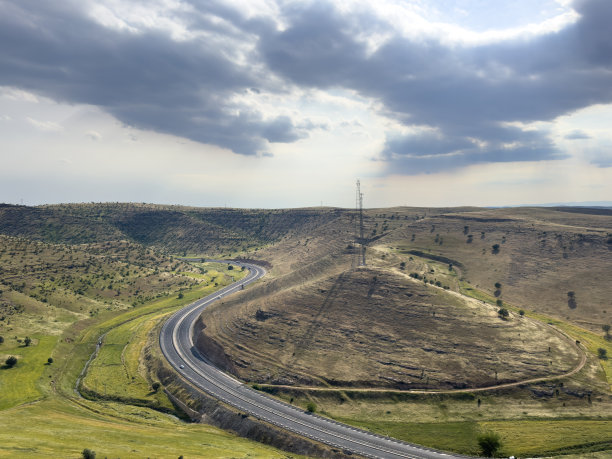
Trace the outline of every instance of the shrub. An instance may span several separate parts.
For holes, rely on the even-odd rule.
[[[525,315],[525,311],[522,309],[520,309],[519,312],[519,314],[521,317]]]
[[[1,345],[4,341],[4,337],[0,336],[0,343]]]
[[[307,405],[307,411],[311,413],[312,413],[316,412],[317,408],[316,404],[314,402],[310,401]]]
[[[162,385],[158,382],[154,382],[152,385],[152,387],[153,391],[157,392],[161,386]]]
[[[498,311],[498,313],[499,317],[505,320],[509,317],[509,311],[505,308],[500,308]]]
[[[82,451],[82,455],[83,459],[95,459],[96,455],[95,451],[86,448]]]
[[[607,355],[607,350],[604,348],[599,347],[597,351],[598,351],[598,355],[599,359],[606,360],[607,360],[608,356]]]
[[[9,356],[5,362],[5,363],[8,368],[12,368],[13,367],[17,364],[17,358],[14,356]]]
[[[53,362],[54,361],[52,357],[49,357],[47,360],[48,365],[49,364],[52,364]]]
[[[30,337],[28,336],[27,335],[24,341],[25,347],[30,346],[30,345],[32,341]]]
[[[501,442],[500,437],[498,434],[489,431],[479,435],[477,440],[482,452],[483,456],[488,457],[493,457],[501,447]]]

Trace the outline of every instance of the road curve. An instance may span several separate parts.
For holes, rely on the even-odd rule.
[[[204,309],[213,302],[242,289],[242,286],[255,281],[265,275],[265,269],[254,264],[232,261],[232,263],[250,270],[245,278],[191,304],[173,314],[163,325],[160,335],[160,344],[163,354],[171,365],[187,380],[204,392],[248,414],[285,429],[345,451],[368,457],[377,458],[446,459],[468,457],[436,451],[420,446],[377,435],[307,412],[254,390],[220,370],[198,352],[193,343],[193,325]]]

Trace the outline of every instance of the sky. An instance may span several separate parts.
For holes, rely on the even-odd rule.
[[[32,205],[66,202],[128,202],[257,208],[324,206],[354,207],[356,178],[361,181],[365,207],[414,206],[501,206],[563,202],[612,201],[612,13],[611,0],[339,0],[335,1],[265,0],[57,0],[0,0],[0,202]]]

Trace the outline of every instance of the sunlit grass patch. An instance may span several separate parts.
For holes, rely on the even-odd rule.
[[[4,366],[5,360],[10,356],[18,357],[18,363],[12,368],[6,368],[0,369],[0,410],[42,398],[42,394],[37,385],[37,381],[42,375],[48,360],[52,353],[57,337],[53,336],[42,336],[34,335],[32,345],[8,348],[0,347],[0,366]]]

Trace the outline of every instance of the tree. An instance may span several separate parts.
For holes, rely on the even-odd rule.
[[[184,296],[185,295],[181,292],[179,292],[178,297],[178,299],[182,299]]]
[[[505,320],[509,317],[509,311],[505,308],[500,308],[498,311],[498,312],[499,317]]]
[[[494,254],[498,254],[499,252],[500,245],[499,244],[496,244],[492,245],[492,253]]]
[[[27,335],[24,341],[24,343],[26,347],[30,346],[30,345],[32,341],[30,337],[28,336]]]
[[[47,360],[48,365],[49,364],[52,364],[53,362],[54,361],[52,357],[49,357]]]
[[[86,448],[82,451],[82,455],[83,459],[95,459],[96,455],[95,451]]]
[[[162,385],[158,382],[154,382],[152,385],[152,389],[156,392],[158,391],[161,386]]]
[[[576,298],[575,293],[574,291],[570,291],[567,293],[568,299],[568,307],[571,309],[575,309],[577,306],[577,302]]]
[[[496,282],[494,285],[496,289],[501,289],[502,285],[500,282]]]
[[[13,367],[17,364],[17,358],[14,356],[9,356],[5,362],[5,363],[8,368],[12,368]]]
[[[607,360],[608,356],[607,355],[607,350],[604,348],[600,348],[602,347],[598,348],[598,355],[599,359],[606,360]]]
[[[477,440],[482,452],[483,456],[489,457],[493,457],[501,447],[501,443],[500,436],[493,432],[489,431],[484,433],[479,436]]]
[[[522,318],[525,314],[525,311],[522,309],[519,310],[519,314]]]
[[[601,326],[603,327],[602,328],[605,333],[605,339],[609,340],[611,339],[610,334],[611,325],[605,324]]]
[[[0,336],[0,343],[1,345],[4,341],[4,337]]]
[[[500,307],[503,305],[503,301],[501,299],[497,299],[496,302],[497,306],[501,306]]]
[[[307,411],[311,413],[312,413],[316,412],[317,408],[316,404],[314,402],[310,401],[309,401],[307,405]]]

